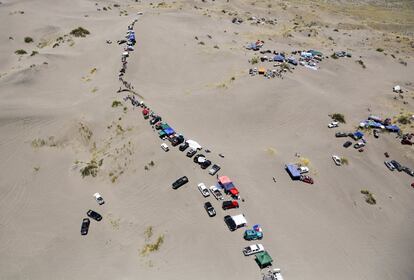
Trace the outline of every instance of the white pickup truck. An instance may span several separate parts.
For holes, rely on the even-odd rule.
[[[212,195],[218,200],[223,200],[224,198],[222,194],[219,189],[215,186],[212,186],[209,188]]]

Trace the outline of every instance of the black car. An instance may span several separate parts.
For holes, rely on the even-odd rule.
[[[184,140],[184,136],[180,135],[179,136],[172,138],[170,141],[172,145],[172,146],[176,146],[184,142],[185,138]]]
[[[190,181],[188,179],[186,176],[184,176],[180,178],[173,183],[172,186],[173,189],[177,189]]]
[[[88,233],[90,222],[89,218],[84,218],[81,226],[81,235],[87,235]]]
[[[191,149],[187,152],[186,156],[190,158],[195,155],[197,151],[193,149]]]
[[[413,170],[409,168],[404,166],[403,169],[403,171],[407,173],[409,175],[414,177],[414,171]]]
[[[102,220],[102,216],[98,213],[92,210],[90,210],[87,212],[87,216],[97,221],[101,221]]]
[[[189,146],[190,145],[186,142],[183,143],[183,144],[179,146],[179,150],[181,151],[185,151]]]
[[[200,164],[199,163],[198,159],[200,158],[204,158],[206,157],[202,154],[197,154],[193,159],[194,163]]]
[[[211,164],[211,161],[209,160],[205,160],[204,162],[200,163],[201,168],[204,169],[208,168]]]
[[[210,202],[206,202],[204,205],[204,207],[210,217],[214,217],[216,214],[216,212],[214,208]]]
[[[224,218],[224,221],[228,227],[230,231],[233,231],[237,229],[237,225],[236,224],[230,215],[226,215]]]
[[[400,172],[404,169],[403,168],[401,164],[394,160],[391,160],[390,162],[395,168],[397,170]]]
[[[221,168],[219,165],[215,164],[209,169],[209,174],[213,176],[214,175],[218,172]]]
[[[335,135],[337,137],[348,137],[348,134],[343,132],[336,132]]]
[[[157,116],[153,117],[150,121],[150,124],[153,125],[162,120],[163,119],[159,116]]]
[[[352,144],[352,142],[350,141],[346,141],[343,145],[343,147],[347,148],[351,146]]]
[[[222,205],[222,209],[225,210],[236,208],[239,208],[239,205],[237,201],[233,200],[234,201],[223,201]]]

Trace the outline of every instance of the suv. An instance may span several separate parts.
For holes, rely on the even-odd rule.
[[[214,217],[216,214],[216,212],[214,208],[210,202],[206,202],[204,205],[204,207],[210,217]]]
[[[234,201],[223,201],[222,205],[222,209],[225,210],[231,209],[234,208],[239,208],[239,205],[237,201],[233,200]]]
[[[347,148],[352,145],[352,142],[350,141],[346,141],[343,145],[343,147]]]
[[[184,151],[189,147],[189,144],[187,142],[183,143],[183,144],[179,146],[179,150],[183,152]]]
[[[205,160],[204,162],[200,163],[201,168],[204,169],[205,169],[211,165],[211,161],[209,160]]]
[[[92,210],[90,210],[87,212],[87,216],[97,221],[101,221],[102,220],[102,216],[98,213]]]
[[[354,143],[354,148],[357,149],[361,148],[365,146],[365,143],[363,142],[359,142],[355,144]]]
[[[172,182],[172,187],[173,189],[177,189],[190,181],[188,179],[186,176],[184,176],[180,178],[173,183]]]
[[[224,221],[228,227],[230,231],[233,231],[237,229],[237,225],[236,224],[230,215],[226,215],[224,218]]]
[[[390,162],[394,167],[396,169],[400,172],[404,169],[403,168],[401,164],[394,160],[391,160]]]
[[[174,146],[174,147],[184,142],[185,138],[184,140],[184,136],[180,135],[179,136],[172,138],[170,142],[171,142],[172,146]]]
[[[395,168],[393,164],[390,163],[390,161],[384,161],[384,163],[389,170],[394,171]]]
[[[215,164],[209,169],[209,174],[213,176],[214,175],[218,172],[221,168],[219,165]]]
[[[105,203],[104,199],[102,197],[99,193],[96,193],[93,195],[98,204],[101,205]]]
[[[161,146],[162,149],[166,152],[170,151],[169,150],[169,148],[167,144],[166,143],[162,143]]]
[[[191,149],[187,152],[186,156],[187,154],[187,157],[192,158],[190,157],[194,156],[194,153],[195,155],[197,151],[193,149]]]
[[[206,197],[210,196],[210,194],[207,188],[204,183],[199,183],[198,186],[198,188],[201,193],[204,197]]]
[[[154,116],[156,117],[152,117],[154,118],[150,120],[150,124],[153,125],[162,120],[163,119],[159,116]]]
[[[337,137],[347,137],[348,135],[348,133],[340,132],[336,132],[335,135]]]
[[[90,222],[89,218],[84,218],[82,222],[81,229],[81,235],[87,235],[88,233]]]

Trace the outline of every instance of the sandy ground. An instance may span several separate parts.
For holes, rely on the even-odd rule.
[[[251,243],[242,239],[243,230],[229,232],[222,219],[226,214],[214,198],[204,199],[196,188],[197,183],[215,184],[215,179],[174,148],[166,154],[160,148],[161,141],[138,110],[127,103],[115,108],[110,105],[126,95],[117,93],[121,48],[115,42],[122,37],[138,10],[146,13],[135,25],[138,42],[129,62],[126,76],[147,104],[177,130],[213,151],[208,157],[223,167],[219,174],[231,176],[244,199],[239,210],[229,210],[230,214],[244,213],[250,226],[257,223],[262,225],[265,237],[261,242],[275,260],[273,267],[281,267],[285,279],[414,279],[414,190],[410,186],[414,179],[406,174],[388,171],[384,165],[384,151],[403,164],[414,168],[414,148],[400,145],[395,135],[383,133],[378,140],[369,134],[364,154],[341,146],[346,139],[333,137],[336,131],[350,131],[371,113],[384,117],[413,112],[414,80],[412,7],[409,2],[388,10],[382,6],[363,6],[354,14],[352,8],[343,13],[339,7],[348,3],[330,4],[296,1],[271,3],[265,1],[228,3],[223,1],[158,3],[71,1],[3,1],[0,5],[0,93],[0,175],[0,279],[51,279],[100,279],[260,279],[262,273],[252,257],[244,257],[240,250]],[[317,72],[299,67],[279,80],[247,75],[253,53],[242,48],[246,43],[259,38],[265,41],[265,49],[286,50],[317,48],[329,55],[335,50],[352,51],[353,58],[325,59]],[[284,164],[297,161],[296,152],[309,159],[314,185],[291,181],[283,168]],[[229,10],[246,19],[249,14],[277,18],[276,26],[233,25]],[[80,236],[80,223],[90,208],[102,214],[102,222],[91,221],[89,235]],[[81,177],[80,168],[91,159],[104,159],[96,177]],[[328,129],[329,113],[342,112],[348,121],[338,129]],[[142,248],[162,235],[164,240],[157,252],[141,255]],[[83,39],[65,35],[79,25],[92,33]],[[182,175],[188,176],[191,182],[174,192],[169,185]],[[392,88],[397,83],[407,89],[404,100],[393,98]],[[202,206],[208,199],[216,207],[217,217],[209,218]],[[378,201],[376,205],[366,204],[361,189],[369,189]],[[347,157],[349,165],[335,167],[331,154]],[[107,203],[99,207],[91,195],[99,191]],[[151,238],[144,233],[149,226],[154,230]],[[26,49],[27,55],[13,54],[18,49]],[[24,43],[25,36],[33,37],[34,43]],[[356,62],[359,58],[365,62],[366,70]],[[65,40],[53,47],[60,35]],[[391,19],[394,13],[401,15],[397,20]],[[406,132],[413,132],[413,128],[407,125]]]

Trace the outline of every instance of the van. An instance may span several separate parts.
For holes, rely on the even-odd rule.
[[[162,143],[161,146],[162,149],[166,152],[170,151],[169,150],[169,148],[167,144],[166,143]]]

